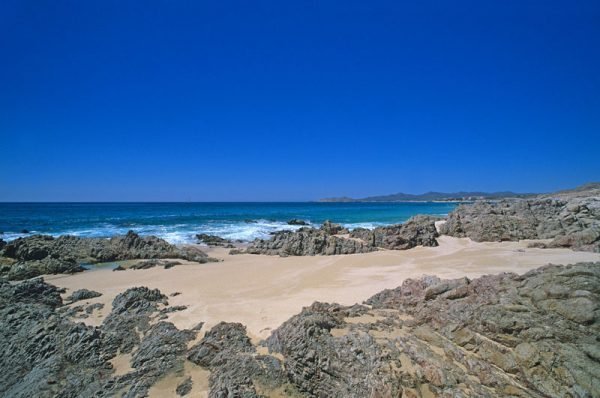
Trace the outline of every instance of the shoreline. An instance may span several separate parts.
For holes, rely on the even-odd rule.
[[[247,254],[228,255],[229,249],[213,248],[207,250],[207,255],[226,260],[218,263],[196,264],[184,261],[180,265],[166,270],[160,267],[143,270],[130,270],[114,272],[110,269],[98,269],[70,275],[44,275],[47,282],[67,289],[66,296],[78,289],[84,288],[99,291],[103,296],[85,301],[91,303],[104,303],[104,309],[81,321],[97,327],[110,311],[112,301],[116,295],[131,287],[142,286],[159,289],[168,296],[176,292],[180,294],[169,298],[169,305],[186,305],[187,309],[169,314],[168,320],[181,329],[194,327],[198,322],[205,322],[203,330],[208,330],[220,321],[239,322],[247,327],[249,336],[257,341],[268,337],[271,331],[315,301],[334,302],[344,305],[358,304],[384,289],[397,288],[405,279],[434,274],[443,279],[466,277],[473,278],[488,274],[511,272],[521,274],[548,264],[573,264],[579,262],[600,261],[600,253],[576,252],[569,249],[540,249],[526,247],[532,241],[478,243],[466,238],[441,236],[438,247],[418,247],[404,251],[386,250],[362,254],[324,256],[283,257]]]

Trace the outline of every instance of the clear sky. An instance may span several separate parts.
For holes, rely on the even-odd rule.
[[[0,201],[134,201],[309,200],[330,196],[363,196],[401,192],[476,190],[550,191],[600,179],[600,1],[303,1],[78,1],[3,0],[0,4]]]

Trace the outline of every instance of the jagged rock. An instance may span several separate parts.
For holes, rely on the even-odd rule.
[[[333,223],[329,220],[326,220],[319,229],[328,235],[347,234],[349,233],[348,229],[345,228],[338,224]]]
[[[89,314],[93,313],[95,310],[99,310],[104,308],[104,304],[102,303],[95,303],[90,305],[85,308],[86,313]]]
[[[476,396],[485,397],[508,396],[532,397],[555,396],[594,397],[600,384],[600,353],[596,337],[600,331],[600,263],[570,266],[547,266],[524,275],[506,274],[485,276],[471,281],[467,279],[443,280],[433,277],[405,281],[401,287],[381,292],[366,301],[370,306],[343,307],[335,304],[315,303],[277,328],[266,341],[270,351],[283,355],[287,378],[307,396],[354,397],[375,396]]]
[[[271,356],[255,355],[255,348],[246,334],[245,327],[238,323],[229,323],[221,322],[211,329],[198,344],[191,348],[188,353],[188,359],[193,362],[210,370],[209,387],[210,385],[209,397],[213,398],[226,396],[237,397],[256,397],[265,396],[261,392],[272,390],[285,391],[287,396],[289,392],[296,392],[294,387],[288,385],[284,370],[279,359]]]
[[[117,261],[132,259],[153,259],[176,258],[203,263],[216,260],[209,257],[198,248],[191,246],[177,247],[155,236],[141,237],[131,230],[124,236],[113,237],[109,239],[93,238],[83,238],[71,236],[62,236],[58,238],[42,235],[34,235],[29,237],[16,239],[8,243],[3,249],[2,256],[7,258],[14,259],[16,263],[7,268],[5,273],[8,278],[14,280],[19,280],[45,274],[80,272],[84,269],[79,264]]]
[[[220,323],[207,332],[200,342],[188,350],[186,345],[196,336],[196,331],[179,330],[169,322],[153,323],[157,315],[168,311],[166,297],[160,291],[142,287],[129,289],[114,298],[112,311],[98,329],[73,322],[68,318],[71,309],[62,305],[60,291],[39,278],[15,284],[0,281],[0,395],[13,397],[146,396],[151,386],[167,374],[182,375],[185,358],[210,370],[209,397],[239,396],[252,397],[277,395],[302,397],[465,396],[489,397],[512,396],[539,398],[549,396],[594,397],[600,385],[600,354],[597,337],[600,333],[600,263],[582,263],[568,266],[547,266],[521,275],[511,274],[489,275],[474,279],[442,280],[433,276],[406,280],[400,287],[382,291],[365,302],[369,305],[342,306],[335,304],[315,303],[284,323],[264,342],[270,354],[259,354],[248,337],[244,326],[236,323]],[[131,371],[117,376],[108,360],[125,353],[132,353]]]
[[[57,308],[63,304],[59,289],[52,285],[45,283],[43,278],[35,278],[14,285],[0,279],[0,309],[13,303],[28,304],[41,304],[53,308]]]
[[[181,382],[176,388],[176,394],[180,396],[184,396],[190,393],[192,389],[193,385],[192,379],[189,376]]]
[[[99,387],[104,374],[109,372],[110,364],[103,360],[99,352],[99,331],[80,323],[76,324],[56,313],[56,308],[63,304],[60,295],[56,288],[39,278],[14,285],[0,281],[0,357],[0,396],[13,397],[67,397],[90,396],[92,391]]]
[[[303,220],[299,219],[292,219],[288,221],[287,222],[288,225],[305,226],[309,225],[309,223]]]
[[[166,297],[158,291],[143,287],[130,289],[118,295],[113,302],[113,309],[101,326],[96,328],[71,321],[70,317],[79,313],[78,318],[85,317],[82,306],[71,308],[62,306],[60,290],[38,278],[16,284],[12,284],[0,279],[0,371],[0,396],[13,397],[103,397],[107,396],[146,397],[150,387],[167,374],[182,372],[188,343],[195,337],[196,332],[179,330],[171,323],[161,322],[151,325],[151,317],[158,313],[158,306],[166,303]],[[115,375],[110,360],[114,355],[133,352],[131,363],[133,370],[125,374]],[[103,306],[99,302],[86,308],[87,314]]]
[[[149,289],[146,287],[138,287],[129,289],[115,297],[112,304],[112,312],[103,320],[102,327],[105,332],[102,334],[103,342],[103,348],[105,353],[110,356],[115,356],[117,352],[128,353],[136,346],[140,344],[139,332],[144,333],[150,328],[150,315],[158,311],[159,304],[168,305],[167,297],[161,293],[158,289]]]
[[[200,322],[190,329],[194,331],[199,331],[203,328],[204,324],[204,322]]]
[[[326,255],[347,254],[364,253],[373,251],[377,249],[361,241],[352,239],[347,239],[328,234],[322,230],[304,227],[297,231],[281,231],[274,234],[270,240],[257,239],[248,246],[245,252],[251,254],[261,254],[287,256]]]
[[[222,246],[226,247],[230,245],[232,245],[232,241],[215,235],[205,234],[197,234],[196,237],[200,242],[205,244],[209,246]]]
[[[296,231],[282,231],[274,233],[270,240],[264,240],[258,239],[251,243],[245,251],[230,252],[230,254],[238,254],[243,253],[288,256],[325,255],[364,253],[375,251],[380,248],[400,250],[407,249],[421,245],[426,246],[438,246],[436,239],[438,235],[435,224],[438,218],[427,216],[415,216],[403,224],[377,228],[373,230],[358,228],[349,233],[346,229],[327,220],[320,229],[308,228],[304,227]],[[339,234],[349,234],[348,238]]]
[[[208,367],[215,366],[227,360],[227,355],[240,352],[253,352],[256,351],[246,334],[246,329],[241,323],[231,323],[221,322],[212,328],[197,345],[191,348],[188,354],[188,359],[194,363],[201,366]]]
[[[440,227],[440,233],[457,237],[468,237],[478,242],[485,241],[512,241],[526,239],[553,239],[549,244],[536,243],[536,247],[569,247],[574,249],[600,252],[600,195],[596,190],[592,190],[587,197],[583,191],[575,195],[544,196],[531,199],[522,199],[504,200],[497,202],[479,202],[459,206],[449,214],[447,222]]]
[[[158,266],[163,266],[164,269],[169,269],[177,265],[181,265],[181,262],[177,261],[167,260],[153,259],[145,260],[135,264],[129,268],[138,270],[143,269],[147,269],[152,268]]]
[[[403,250],[412,248],[418,246],[427,246],[432,247],[439,246],[436,239],[439,235],[435,227],[435,223],[440,218],[419,215],[411,218],[405,223],[390,226],[378,227],[372,230],[361,228],[353,230],[350,234],[350,237],[360,239],[373,246],[393,250]]]
[[[85,300],[97,297],[99,297],[103,294],[98,292],[86,289],[79,289],[74,292],[66,299],[70,301],[70,302],[74,302],[82,300]]]

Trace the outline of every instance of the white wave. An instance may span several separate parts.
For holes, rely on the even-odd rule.
[[[258,238],[263,239],[269,239],[272,233],[285,230],[298,230],[304,226],[289,225],[285,222],[261,219],[251,224],[243,221],[235,222],[212,222],[204,224],[146,225],[115,226],[108,223],[86,228],[47,232],[32,231],[27,234],[12,232],[5,232],[0,238],[6,241],[10,241],[20,237],[24,237],[39,233],[50,235],[56,237],[64,235],[93,238],[107,238],[118,235],[125,235],[130,229],[143,236],[153,235],[163,239],[172,244],[184,244],[197,243],[196,234],[202,233],[219,236],[234,241],[238,240],[247,242]],[[361,222],[357,223],[344,223],[343,226],[349,229],[362,228],[372,229],[384,225],[390,225],[390,223],[374,222]],[[320,224],[309,223],[309,226],[318,228]]]
[[[350,230],[352,230],[358,228],[363,228],[370,229],[370,230],[381,226],[392,225],[391,223],[375,222],[360,222],[358,223],[345,223],[341,225]]]

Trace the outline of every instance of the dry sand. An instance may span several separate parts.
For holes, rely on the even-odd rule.
[[[217,263],[201,264],[189,263],[166,270],[160,267],[144,270],[130,270],[115,272],[109,269],[92,270],[73,275],[47,275],[46,280],[71,292],[80,288],[94,289],[104,295],[87,302],[104,302],[105,308],[96,312],[84,322],[97,326],[109,311],[114,296],[130,287],[143,286],[160,289],[166,295],[176,292],[182,293],[169,299],[170,305],[188,305],[186,310],[170,314],[168,319],[180,328],[191,328],[201,321],[206,322],[205,331],[220,321],[241,322],[247,326],[249,335],[256,340],[267,337],[273,329],[314,301],[335,302],[346,305],[359,303],[383,289],[397,287],[407,278],[419,277],[426,274],[447,278],[466,276],[472,278],[491,273],[510,272],[522,273],[549,263],[568,264],[583,261],[600,261],[600,253],[574,252],[567,249],[539,249],[527,248],[527,242],[475,243],[470,240],[444,236],[439,239],[440,246],[435,248],[420,247],[404,251],[380,251],[366,254],[285,258],[259,255],[228,255],[228,249],[211,249],[210,254],[225,261]]]

